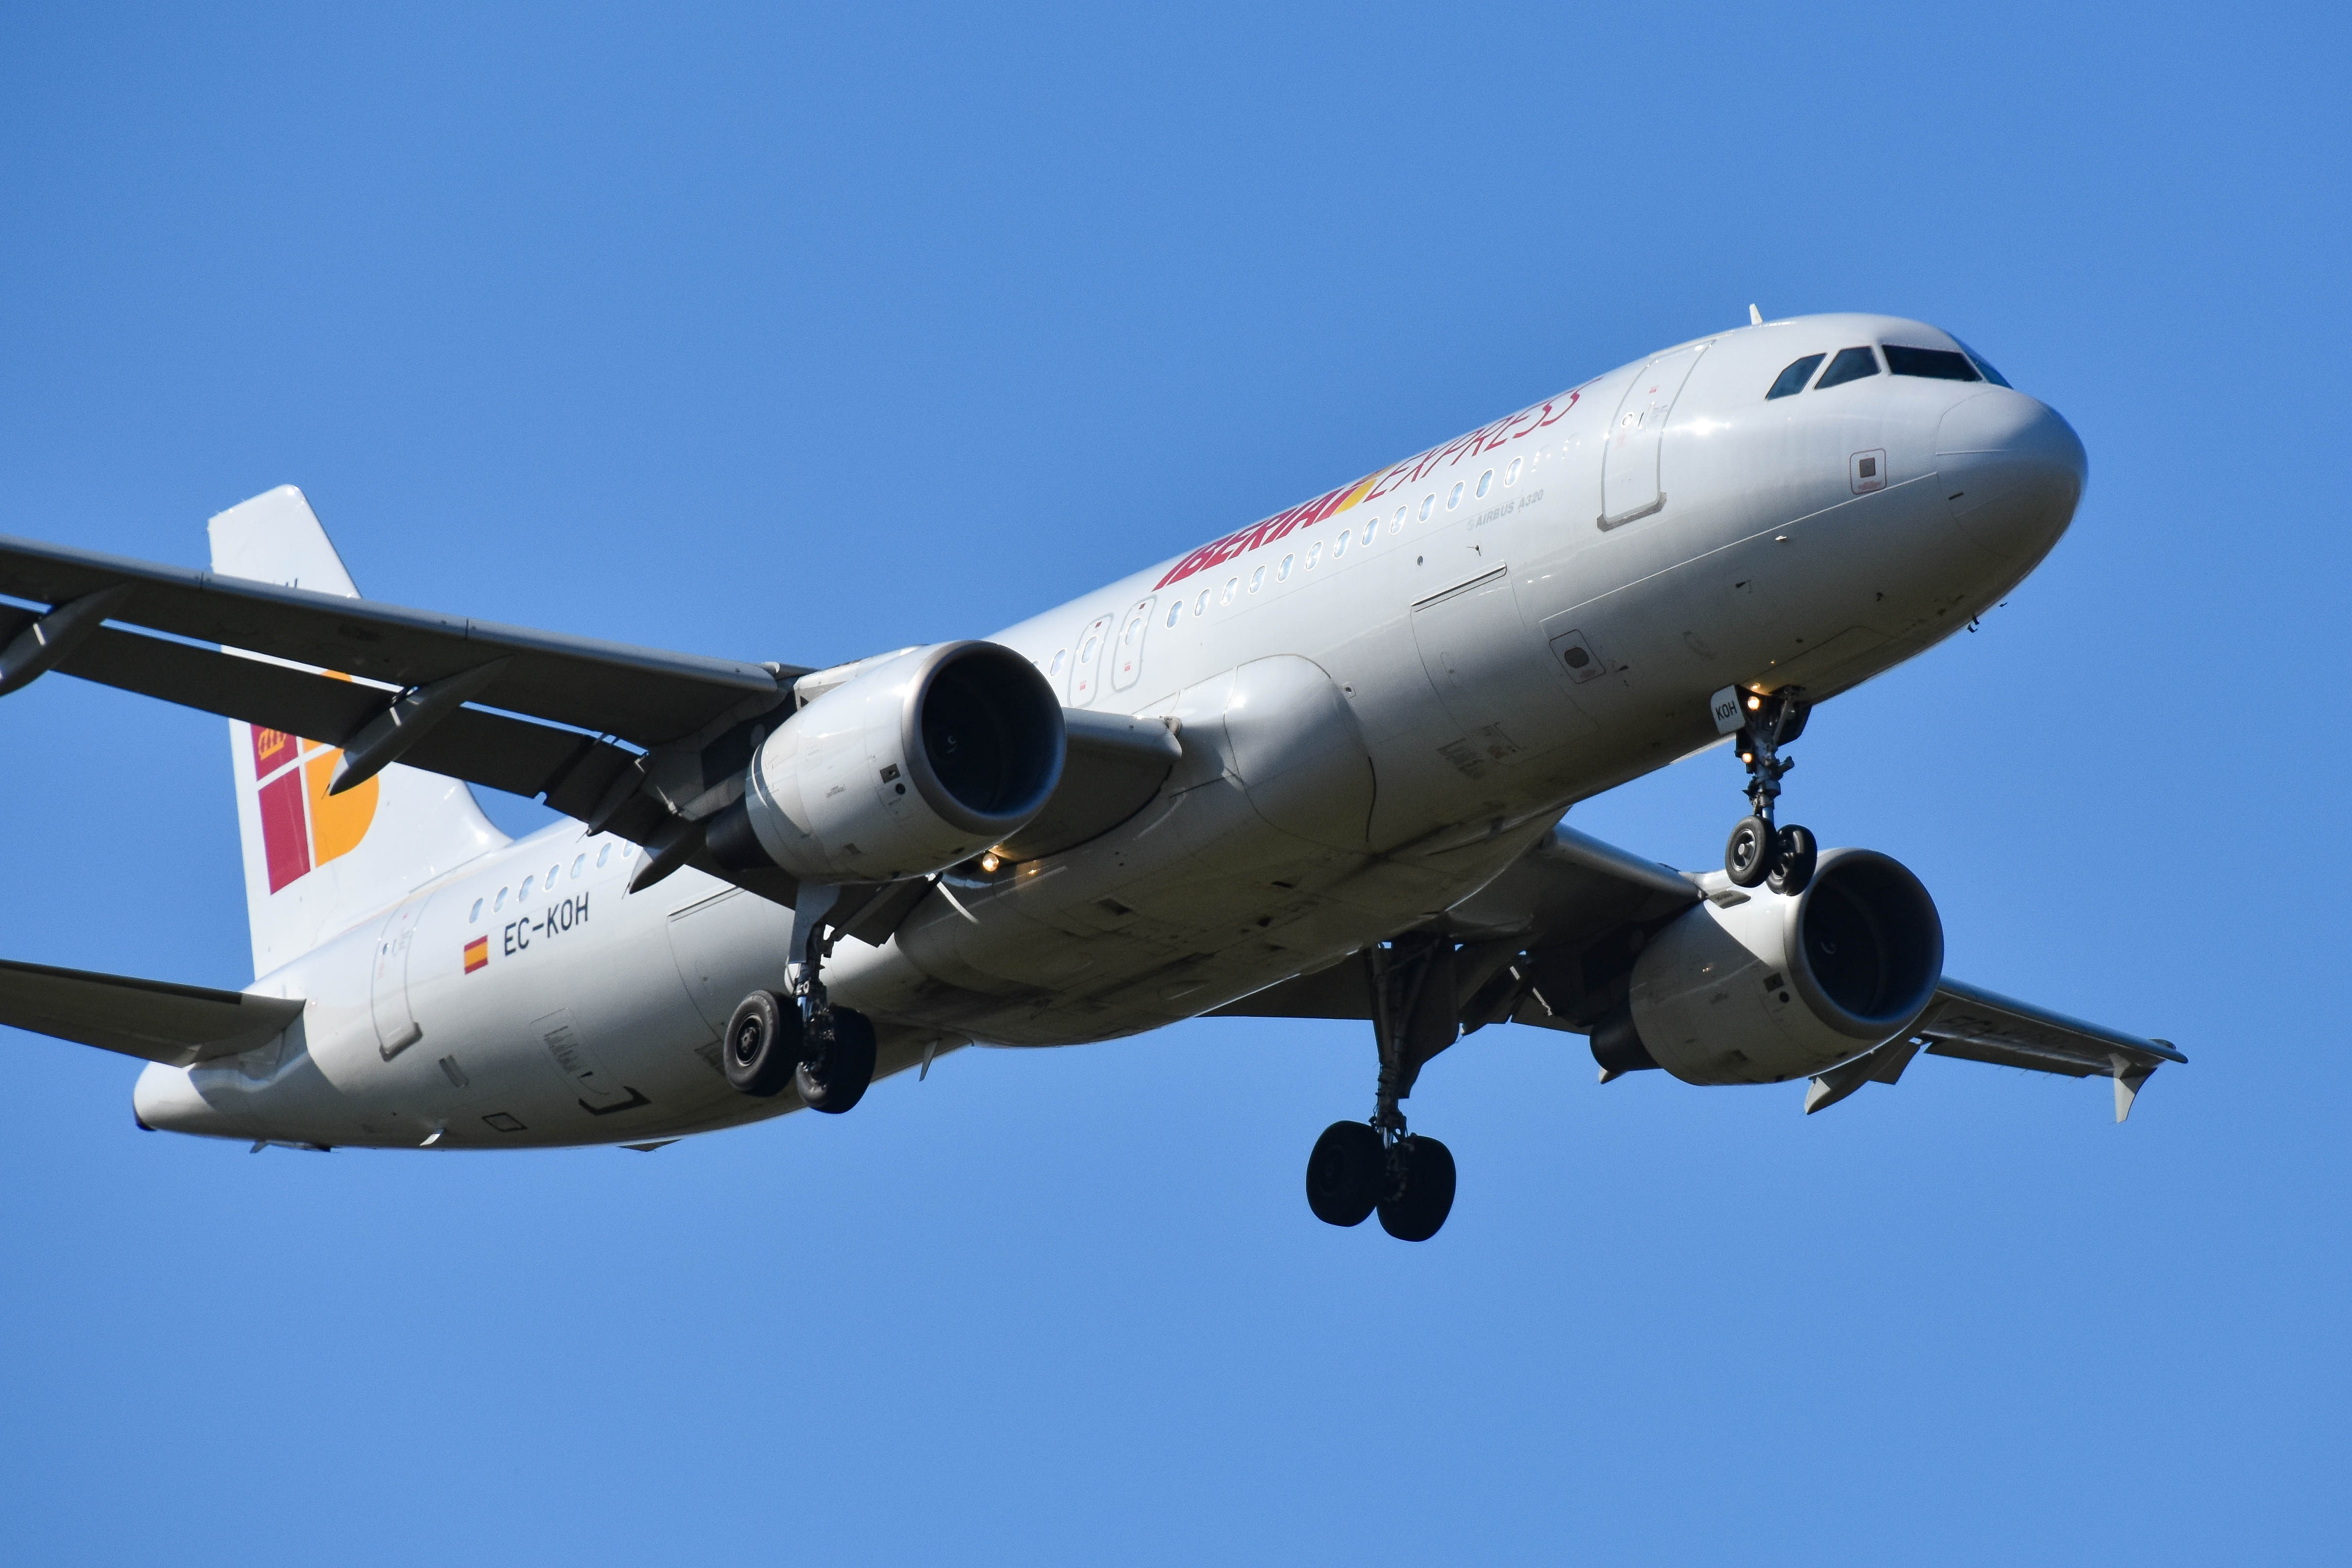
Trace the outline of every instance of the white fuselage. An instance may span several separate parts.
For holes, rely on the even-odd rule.
[[[1104,1039],[1192,1016],[1388,937],[1463,900],[1539,838],[1568,806],[1711,742],[1710,694],[1730,685],[1833,696],[1960,628],[2037,563],[2069,521],[2084,475],[2080,443],[2045,405],[1999,385],[1883,374],[1767,401],[1775,376],[1799,356],[1885,342],[1948,349],[1939,331],[1888,317],[1826,315],[1738,330],[1654,355],[1326,497],[1013,626],[995,638],[1035,662],[1068,707],[1174,719],[1184,754],[1157,795],[1124,825],[1062,854],[944,879],[882,947],[841,941],[825,971],[833,996],[877,1021],[886,1073],[967,1042],[1040,1046]],[[250,988],[310,1004],[282,1041],[228,1064],[145,1073],[137,1109],[151,1126],[328,1144],[477,1146],[648,1141],[768,1116],[797,1103],[738,1096],[718,1069],[717,1034],[747,990],[783,985],[791,911],[690,871],[627,895],[633,848],[565,825],[483,857]]]

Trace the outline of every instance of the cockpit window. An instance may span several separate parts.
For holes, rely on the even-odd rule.
[[[1782,371],[1767,393],[1767,401],[1795,395],[1802,390],[1814,371],[1827,355],[1816,353],[1798,359]]]
[[[1869,346],[1849,348],[1840,351],[1822,376],[1815,389],[1822,390],[1851,381],[1878,374],[1876,359]]]
[[[1973,383],[1982,379],[1967,356],[1958,352],[1885,344],[1884,348],[1889,370],[1893,374]]]
[[[2006,388],[2012,384],[1983,356],[1970,346],[1961,342],[1960,346],[1989,382]]]

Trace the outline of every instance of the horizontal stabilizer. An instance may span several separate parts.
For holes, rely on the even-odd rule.
[[[177,1067],[235,1055],[266,1043],[302,1015],[303,1001],[51,967],[0,960],[0,1024]]]

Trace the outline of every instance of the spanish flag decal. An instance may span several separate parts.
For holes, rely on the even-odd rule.
[[[469,974],[488,965],[488,936],[480,936],[465,942],[463,951],[464,960],[464,973]]]

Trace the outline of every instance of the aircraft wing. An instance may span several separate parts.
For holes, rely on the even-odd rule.
[[[1501,1019],[1588,1035],[1607,1010],[1620,1004],[1640,937],[1701,899],[1695,879],[1561,825],[1487,887],[1428,923],[1427,929],[1459,942],[1453,964],[1458,1019],[1465,1034]],[[2137,1037],[2000,995],[1947,976],[1910,1032],[1810,1080],[1806,1112],[1826,1109],[1870,1082],[1895,1083],[1918,1052],[2074,1077],[2105,1076],[2114,1079],[2117,1121],[2126,1119],[2137,1092],[2159,1065],[2187,1059],[2169,1041]],[[1215,1016],[1370,1018],[1372,1007],[1361,965],[1344,963],[1288,980],[1215,1011]]]
[[[354,756],[373,733],[403,763],[523,795],[542,795],[554,809],[640,840],[656,832],[675,808],[749,757],[747,721],[783,702],[803,668],[703,658],[518,627],[0,536],[0,595],[52,607],[47,613],[0,605],[0,693],[51,669],[341,746]],[[668,753],[652,793],[639,752]]]
[[[305,1002],[0,960],[0,1024],[181,1068],[240,1053],[268,1042],[301,1015]]]
[[[2124,1121],[2140,1085],[2162,1064],[2188,1059],[2169,1040],[2138,1037],[2000,995],[1948,977],[1940,983],[1935,1000],[1906,1038],[1919,1042],[1928,1053],[2072,1077],[2109,1076],[2116,1081],[2116,1121]]]

